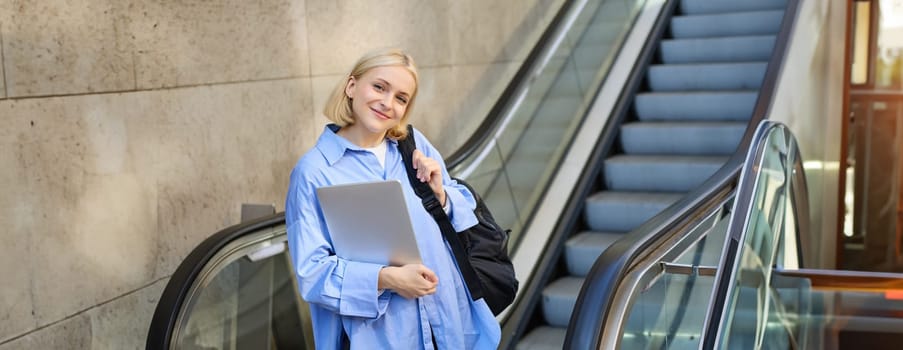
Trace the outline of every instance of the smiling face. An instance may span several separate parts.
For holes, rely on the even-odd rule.
[[[372,68],[357,78],[351,77],[345,87],[345,93],[351,100],[354,123],[345,128],[352,141],[363,146],[372,146],[382,140],[388,130],[398,125],[405,116],[408,105],[416,91],[416,82],[411,72],[401,66],[383,66]]]

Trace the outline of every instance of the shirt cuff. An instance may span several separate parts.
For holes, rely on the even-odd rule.
[[[386,311],[388,304],[388,294],[377,293],[378,280],[379,272],[385,265],[378,264],[348,261],[342,281],[342,287],[340,299],[339,310],[340,314],[347,316],[374,318],[381,316]]]
[[[458,191],[454,190],[446,193],[446,198],[449,208],[449,218],[453,226],[458,233],[477,224],[478,220],[473,212],[474,208],[467,204],[471,203]],[[457,205],[453,203],[459,203]]]

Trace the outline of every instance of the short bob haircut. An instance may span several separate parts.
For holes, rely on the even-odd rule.
[[[404,139],[407,135],[408,116],[413,108],[419,84],[418,74],[414,61],[411,56],[399,49],[391,48],[389,49],[382,49],[370,52],[361,57],[354,66],[350,74],[340,81],[331,94],[324,108],[324,114],[328,119],[340,127],[344,127],[355,123],[352,107],[352,101],[346,94],[345,89],[351,76],[358,80],[364,74],[373,68],[389,66],[397,66],[407,69],[414,78],[415,89],[412,93],[406,106],[406,110],[397,126],[387,131],[387,137],[394,140]]]

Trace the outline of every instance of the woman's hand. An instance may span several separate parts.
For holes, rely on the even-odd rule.
[[[442,170],[438,161],[426,156],[419,150],[415,150],[413,153],[412,162],[413,166],[417,171],[417,178],[422,182],[428,182],[430,187],[443,207],[446,205],[446,194],[443,188]]]
[[[379,273],[378,282],[378,289],[389,289],[408,299],[416,298],[435,293],[438,282],[438,278],[434,272],[425,266],[420,264],[409,264],[399,267],[389,266],[381,269]]]

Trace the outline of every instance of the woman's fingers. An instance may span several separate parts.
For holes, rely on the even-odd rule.
[[[426,267],[422,265],[421,274],[421,276],[426,280],[434,284],[434,285],[438,283],[438,277],[433,271]]]
[[[435,174],[441,177],[441,169],[439,163],[433,159],[426,156],[419,150],[415,150],[413,156],[412,162],[417,172],[417,178],[423,182],[429,182]]]
[[[436,292],[438,281],[437,275],[431,270],[425,266],[420,264],[409,264],[398,268],[404,276],[402,278],[403,282],[393,290],[397,293],[408,299],[432,294]]]
[[[443,198],[444,192],[442,185],[442,171],[441,166],[438,161],[426,156],[419,150],[415,150],[413,154],[412,161],[414,167],[417,171],[415,176],[422,182],[427,182],[437,197]]]

